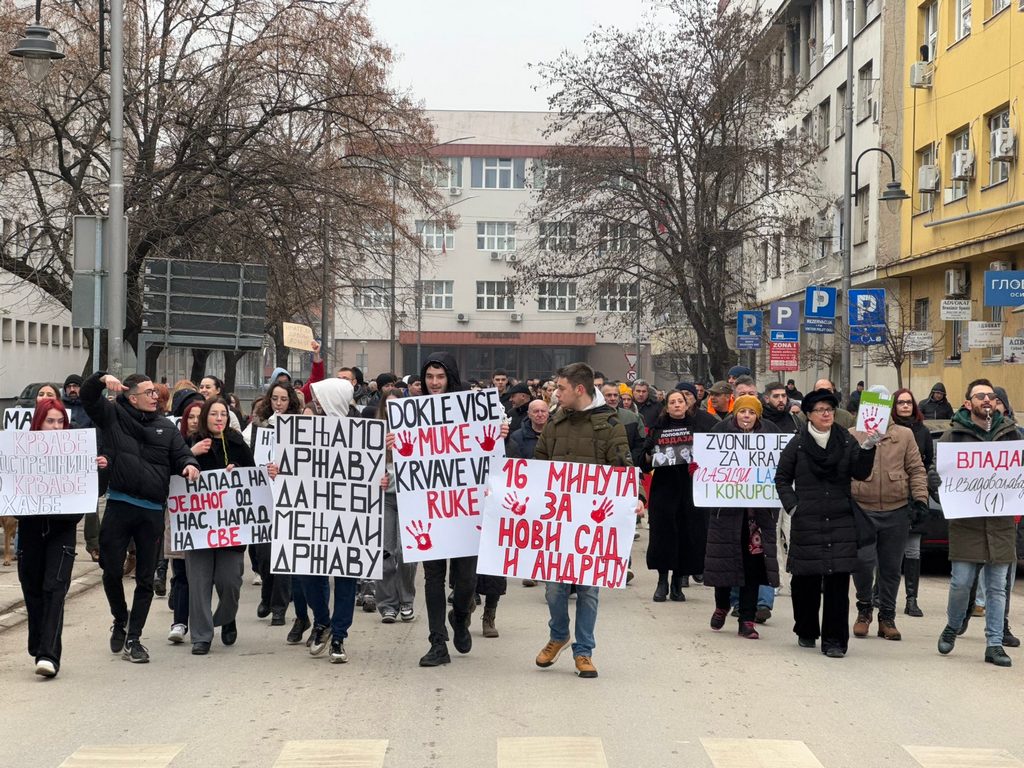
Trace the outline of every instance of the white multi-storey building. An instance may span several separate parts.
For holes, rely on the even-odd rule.
[[[423,358],[436,351],[450,351],[457,359],[463,379],[487,379],[498,368],[520,377],[547,375],[569,362],[586,361],[611,378],[626,379],[628,357],[640,352],[639,372],[649,378],[651,369],[648,339],[637,335],[642,306],[626,261],[620,276],[592,295],[573,279],[520,281],[520,289],[512,284],[516,262],[528,244],[557,261],[561,249],[572,247],[576,231],[566,222],[542,222],[536,227],[527,224],[536,189],[554,169],[544,167],[543,158],[553,145],[543,134],[548,114],[540,112],[429,111],[439,142],[434,152],[447,168],[435,179],[443,198],[440,208],[459,217],[458,225],[450,230],[437,223],[437,212],[421,211],[409,223],[420,236],[420,252],[398,252],[394,292],[397,321],[394,340],[389,339],[392,289],[389,264],[376,265],[381,272],[337,296],[334,328],[335,354],[339,364],[358,365],[370,373],[396,368],[398,373],[419,373]],[[422,299],[416,307],[417,280],[422,287]]]

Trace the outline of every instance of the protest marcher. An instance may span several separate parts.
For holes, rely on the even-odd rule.
[[[908,388],[897,389],[893,396],[893,409],[891,417],[896,424],[909,428],[913,433],[926,475],[934,466],[934,449],[932,436],[925,424],[912,392]],[[906,599],[904,614],[914,617],[922,617],[923,613],[917,601],[921,568],[921,543],[928,517],[926,509],[924,515],[918,514],[911,521],[911,526],[904,552],[903,571]],[[938,485],[929,482],[929,494],[937,491]]]
[[[859,408],[862,394],[865,388],[865,382],[862,380],[857,382],[854,390],[850,395],[846,404],[846,410],[855,416],[857,415]],[[876,385],[871,388],[871,392],[881,393],[881,390],[885,389],[885,399],[889,399],[888,390],[880,385]]]
[[[729,385],[734,388],[738,379],[743,376],[751,377],[753,373],[749,367],[741,365],[735,365],[728,370],[726,380]]]
[[[405,563],[400,535],[396,488],[390,479],[395,475],[391,448],[386,450],[387,478],[384,499],[384,549],[387,554],[383,563],[383,577],[375,585],[377,607],[382,623],[391,624],[400,618],[404,622],[414,621],[415,580],[418,563]],[[387,422],[387,401],[401,396],[393,389],[380,400],[375,417]]]
[[[790,397],[787,393],[786,387],[780,382],[771,382],[764,389],[764,410],[763,419],[777,427],[780,432],[791,434],[797,434],[801,428],[800,420],[791,412],[790,403]]]
[[[789,379],[786,383],[785,388],[788,396],[791,400],[800,401],[803,399],[804,395],[796,386],[794,379]]]
[[[663,406],[652,394],[651,387],[646,380],[637,378],[633,383],[633,392],[634,404],[646,427],[651,429],[663,410]]]
[[[168,555],[170,569],[172,574],[168,601],[169,606],[172,611],[172,624],[166,639],[173,644],[180,644],[184,642],[188,629],[190,591],[184,553],[172,551],[172,546],[169,513],[165,505],[164,543],[163,552]],[[191,443],[198,432],[200,413],[206,401],[194,400],[186,404],[178,428],[187,443]]]
[[[867,637],[873,616],[873,590],[877,569],[879,610],[878,621],[878,636],[893,641],[901,640],[901,634],[895,624],[896,602],[907,539],[912,522],[928,516],[927,475],[914,434],[910,429],[890,419],[886,430],[877,441],[872,472],[867,478],[854,480],[850,486],[853,498],[863,511],[875,530],[875,543],[861,552],[859,565],[853,576],[856,592],[857,618],[853,627],[854,637]],[[849,433],[860,443],[867,439],[866,433],[853,430]]]
[[[942,382],[937,382],[932,388],[928,397],[920,401],[918,407],[924,419],[929,420],[948,420],[954,418],[954,408],[947,398],[947,392]]]
[[[706,412],[716,417],[720,420],[730,413],[733,405],[733,390],[732,385],[724,381],[716,381],[708,390],[708,396],[706,402]]]
[[[947,609],[947,623],[939,638],[938,649],[941,654],[948,654],[953,650],[958,632],[968,612],[971,586],[980,570],[980,584],[986,599],[985,625],[986,645],[984,661],[1000,667],[1009,667],[1013,663],[1003,648],[1007,572],[1016,562],[1016,527],[1012,516],[986,516],[982,517],[960,517],[949,520],[949,558],[952,566]],[[971,382],[966,391],[964,403],[954,416],[949,430],[940,438],[940,442],[962,443],[1008,441],[1020,439],[1016,423],[996,409],[997,394],[988,379],[978,379]]]
[[[46,399],[60,400],[60,390],[56,384],[44,383],[37,389],[35,399],[37,404],[43,400]]]
[[[245,546],[198,549],[186,552],[185,559],[189,588],[189,613],[193,655],[205,655],[209,652],[216,627],[221,627],[221,639],[224,645],[233,645],[237,639],[237,626],[236,619],[243,576]],[[225,398],[216,396],[208,399],[200,411],[198,428],[192,439],[192,452],[198,460],[201,471],[208,471],[256,466],[252,453],[241,434],[230,426],[230,409]],[[218,598],[217,611],[212,610],[212,595],[215,587]]]
[[[506,455],[511,458],[517,458],[530,459],[534,458],[534,452],[541,433],[550,418],[550,411],[547,403],[543,398],[529,402],[527,416],[518,430],[510,433],[507,443]],[[525,587],[537,587],[537,581],[532,579],[523,579],[521,584]]]
[[[692,452],[694,433],[711,431],[717,422],[714,417],[696,409],[696,398],[692,384],[686,384],[686,392],[678,389],[667,394],[665,411],[647,435],[641,467],[644,471],[653,471],[648,508],[650,534],[646,560],[648,569],[657,571],[659,580],[652,600],[663,603],[667,598],[680,602],[686,599],[682,590],[689,575],[699,574],[703,571],[707,538],[707,517],[704,511],[694,507],[692,485]]]
[[[84,381],[82,377],[76,374],[71,374],[65,378],[62,402],[69,416],[72,429],[90,428],[94,426],[91,419],[85,411],[80,398],[80,389]],[[98,511],[85,515],[83,528],[86,550],[93,562],[99,562],[99,518]],[[102,446],[99,432],[97,432],[97,440],[98,452],[102,456]]]
[[[534,454],[536,459],[551,461],[564,461],[617,466],[632,466],[625,430],[614,410],[604,404],[601,392],[594,387],[594,370],[584,363],[573,363],[559,370],[556,382],[561,407],[544,428]],[[598,611],[599,587],[576,585],[577,596],[575,638],[572,648],[577,676],[584,678],[595,678],[599,675],[592,659],[595,643],[594,634]],[[551,667],[571,640],[568,604],[571,584],[546,582],[545,593],[549,611],[549,640],[536,658],[536,664],[543,668]],[[642,502],[638,502],[637,513],[642,512]]]
[[[70,585],[75,556],[77,525],[83,515],[24,515],[18,517],[18,576],[25,603],[28,625],[28,654],[34,658],[36,674],[46,678],[56,677],[61,665],[63,624],[65,599]],[[71,428],[70,416],[59,399],[45,398],[37,401],[30,426],[31,431],[65,430]],[[108,460],[101,455],[96,458],[97,467],[104,470]]]
[[[509,380],[507,371],[499,369],[492,374],[491,381],[492,386],[496,388],[498,392],[500,401],[503,407],[507,409],[510,402],[510,394],[508,390]]]
[[[750,639],[760,639],[755,623],[759,592],[762,585],[772,587],[779,585],[779,568],[777,558],[777,510],[770,508],[755,508],[719,507],[710,516],[703,576],[705,585],[714,587],[716,606],[710,622],[711,628],[717,631],[723,628],[729,610],[731,589],[738,587],[739,613],[738,635]],[[763,433],[768,431],[762,419],[763,407],[759,398],[753,395],[742,395],[735,400],[732,416],[716,425],[711,431],[730,433]]]
[[[509,421],[509,433],[516,432],[527,418],[528,407],[532,397],[529,389],[526,384],[519,383],[510,387],[508,391],[508,404],[506,411]]]
[[[198,463],[180,433],[169,420],[156,413],[157,391],[152,381],[142,374],[131,374],[123,383],[105,372],[97,372],[86,380],[80,393],[88,415],[103,435],[104,452],[109,461],[107,504],[100,531],[100,558],[104,588],[113,618],[109,649],[132,663],[147,663],[150,655],[140,640],[153,597],[153,578],[163,527],[163,514],[171,473],[177,473],[193,481],[199,477]],[[130,538],[135,540],[138,564],[133,602],[130,614],[126,603],[123,584],[123,570]],[[119,394],[112,403],[103,396],[103,388]]]
[[[619,422],[623,424],[627,434],[631,457],[635,465],[640,465],[643,454],[647,435],[647,430],[643,420],[634,410],[621,407],[622,392],[620,386],[613,382],[608,382],[600,389],[606,405],[615,410]]]
[[[848,430],[855,427],[857,419],[856,415],[852,414],[845,409],[840,408],[835,411],[833,419],[834,424]],[[836,392],[835,384],[828,379],[820,379],[816,381],[812,392],[823,389],[835,395],[838,401],[839,396]],[[801,410],[798,416],[802,426],[806,425],[807,421],[806,411]]]
[[[781,454],[776,473],[776,489],[783,507],[791,517],[787,570],[792,574],[791,583],[795,633],[801,647],[814,648],[819,635],[822,639],[821,652],[832,658],[841,658],[847,653],[849,634],[849,577],[858,565],[858,531],[850,488],[852,479],[865,479],[871,473],[878,436],[874,431],[860,446],[847,430],[834,423],[840,401],[830,389],[821,388],[807,394],[800,405],[808,420],[804,429],[791,440]]]
[[[226,394],[224,391],[224,382],[218,377],[209,375],[202,377],[198,390],[205,400],[209,400],[216,397],[226,398]],[[236,431],[241,432],[242,428],[239,418],[235,413],[231,411],[229,405],[229,426]]]

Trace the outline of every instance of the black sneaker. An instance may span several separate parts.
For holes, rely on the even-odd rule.
[[[127,640],[122,651],[122,658],[132,663],[148,663],[150,659],[148,651],[138,639]]]
[[[272,626],[284,626],[286,623],[285,613],[282,611],[274,611],[272,617],[270,624]]]
[[[126,630],[124,625],[114,623],[111,628],[110,647],[111,652],[116,654],[123,651],[126,643]]]
[[[947,625],[943,630],[938,641],[937,645],[939,653],[945,655],[950,653],[954,648],[958,633],[956,628],[951,627]]]
[[[294,645],[301,644],[303,639],[303,635],[310,626],[309,620],[296,617],[286,639],[287,644]]]
[[[986,648],[984,659],[986,663],[991,663],[997,666],[1004,667],[1008,667],[1012,666],[1012,661],[1005,651],[1002,646],[990,646]]]
[[[472,636],[470,632],[468,616],[464,621],[458,621],[454,610],[450,610],[448,616],[449,621],[453,629],[453,644],[456,650],[462,654],[466,654],[470,652],[472,647]]]
[[[234,644],[237,639],[237,626],[235,621],[233,621],[223,625],[221,633],[221,638],[224,645],[229,646]]]
[[[329,661],[332,663],[346,663],[348,659],[344,646],[341,640],[337,639],[332,639],[330,646]]]
[[[331,637],[331,631],[330,626],[314,625],[308,645],[311,656],[320,656],[328,649]]]
[[[256,610],[256,614],[258,618],[266,618],[271,612],[270,606],[266,602],[261,601],[258,605]]]
[[[428,652],[419,661],[419,666],[424,667],[434,667],[450,663],[451,659],[445,642],[432,643]]]

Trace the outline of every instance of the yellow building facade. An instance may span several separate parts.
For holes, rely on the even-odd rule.
[[[984,306],[985,272],[1024,270],[1024,165],[1020,157],[1024,87],[1024,0],[913,0],[906,4],[902,162],[904,186],[912,188],[912,199],[902,205],[900,257],[885,269],[889,277],[899,279],[906,312],[915,329],[932,333],[932,348],[914,353],[906,371],[915,394],[924,398],[934,382],[943,381],[954,405],[961,403],[967,382],[983,376],[1006,388],[1010,397],[1024,415],[1024,366],[1006,360],[1024,360],[1024,355],[1005,353],[1002,337],[1024,337],[1024,310],[1015,314],[1015,306],[996,307]],[[981,322],[1003,324],[981,326]]]

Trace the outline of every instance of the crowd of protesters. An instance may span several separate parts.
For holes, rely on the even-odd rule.
[[[249,413],[216,375],[166,386],[137,373],[120,380],[102,372],[39,386],[31,430],[96,428],[104,514],[85,516],[86,551],[100,565],[111,614],[110,651],[135,664],[150,661],[142,639],[154,594],[167,597],[172,614],[167,640],[174,645],[190,642],[193,655],[209,654],[218,628],[223,646],[236,643],[246,547],[172,552],[166,506],[170,477],[253,465],[256,427],[272,427],[281,413],[386,419],[387,400],[494,386],[507,414],[501,433],[510,457],[638,466],[645,475],[637,515],[649,517],[646,567],[656,575],[653,602],[686,602],[686,590],[700,584],[714,589],[710,628],[719,632],[732,614],[740,638],[757,640],[772,615],[781,574],[788,572],[797,644],[837,659],[849,652],[851,631],[851,582],[856,604],[851,635],[866,638],[877,613],[877,636],[898,642],[898,593],[904,585],[904,616],[923,617],[918,601],[922,537],[941,483],[935,468],[935,441],[986,442],[1021,438],[1006,391],[981,378],[972,382],[955,406],[940,382],[920,401],[907,389],[869,388],[894,404],[885,433],[854,428],[864,382],[844,402],[831,381],[821,378],[804,394],[792,379],[759,385],[748,368],[736,365],[721,382],[682,382],[665,392],[645,381],[617,382],[579,362],[548,376],[521,380],[500,369],[488,380],[463,382],[452,354],[431,354],[416,374],[400,377],[388,371],[368,380],[359,368],[341,366],[329,377],[314,341],[312,373],[303,385],[282,368],[275,369]],[[317,576],[285,576],[272,573],[269,544],[249,545],[249,559],[261,592],[256,616],[280,627],[294,614],[284,640],[338,664],[349,661],[344,645],[358,605],[387,624],[416,620],[417,563],[403,563],[389,439],[384,501],[384,575],[377,583]],[[1011,666],[1005,648],[1020,645],[1009,626],[1009,605],[1020,549],[1018,518],[950,519],[948,539],[952,569],[946,620],[938,641],[939,653],[949,654],[973,615],[985,615],[986,663]],[[28,650],[38,675],[53,678],[60,668],[64,603],[75,555],[77,517],[35,516],[19,518],[18,568],[29,620]],[[694,436],[706,432],[789,434],[775,472],[779,508],[708,508],[694,505]],[[430,668],[450,663],[449,640],[462,655],[472,650],[471,616],[482,603],[482,636],[499,637],[497,610],[507,579],[477,574],[475,556],[423,563],[428,648],[419,665]],[[550,635],[535,664],[550,668],[570,642],[577,675],[593,678],[598,588],[549,582],[545,585]],[[134,572],[132,606],[126,603],[124,578]],[[569,596],[576,596],[575,635],[570,631]]]

